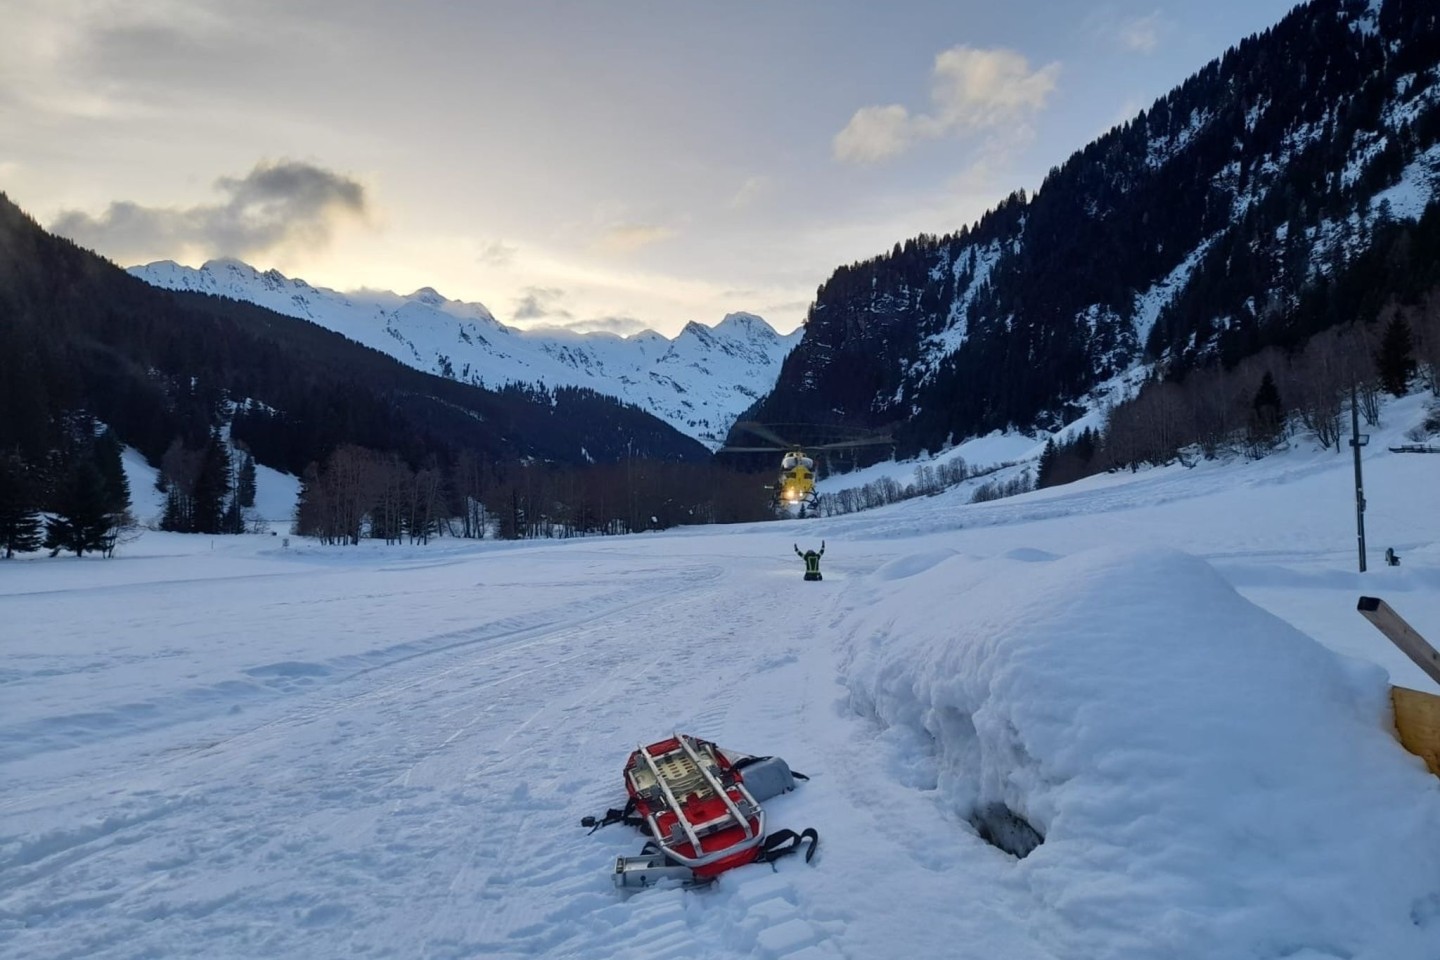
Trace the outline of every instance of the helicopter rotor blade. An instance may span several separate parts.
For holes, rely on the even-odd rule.
[[[815,445],[806,449],[821,450],[830,450],[866,446],[893,444],[893,438],[887,436],[834,442],[825,444]]]
[[[737,421],[734,427],[749,432],[783,448],[788,448],[795,445],[781,437],[771,429],[763,424],[753,421]]]
[[[770,453],[785,452],[790,448],[784,447],[772,447],[768,446],[764,447],[757,446],[751,447],[743,447],[723,446],[715,452],[720,453]]]

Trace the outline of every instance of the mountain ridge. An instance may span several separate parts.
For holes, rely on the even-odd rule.
[[[151,286],[96,254],[45,230],[0,192],[0,357],[12,361],[0,383],[0,449],[14,450],[29,464],[43,464],[74,441],[72,425],[89,415],[109,426],[152,464],[159,464],[172,443],[199,450],[224,422],[260,463],[298,476],[345,444],[415,462],[450,463],[463,454],[483,457],[492,464],[535,462],[576,465],[613,463],[639,457],[677,463],[701,463],[709,458],[703,445],[637,408],[582,388],[507,387],[494,391],[427,373],[338,333],[252,303]],[[274,273],[255,277],[278,290],[286,279]]]
[[[714,450],[720,446],[734,419],[773,385],[783,359],[801,338],[798,331],[783,336],[756,314],[733,312],[711,327],[691,320],[673,339],[648,329],[627,337],[611,333],[580,333],[552,327],[525,330],[500,323],[483,304],[450,300],[428,285],[407,295],[372,289],[342,292],[316,286],[273,270],[262,271],[235,258],[216,258],[195,269],[167,260],[131,267],[127,272],[161,289],[204,293],[252,303],[328,328],[421,370],[477,386],[534,385],[591,389],[639,407]]]

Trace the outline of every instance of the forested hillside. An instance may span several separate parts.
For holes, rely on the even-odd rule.
[[[592,525],[649,526],[682,510],[714,513],[709,498],[724,483],[691,477],[679,492],[644,487],[635,499],[611,497],[611,510],[602,516],[557,492],[587,485],[553,476],[624,462],[632,475],[657,475],[663,463],[708,470],[705,447],[638,409],[579,388],[486,390],[417,371],[314,324],[234,301],[158,290],[64,239],[51,236],[0,195],[0,451],[7,465],[0,483],[0,514],[19,518],[8,526],[0,520],[0,544],[29,544],[32,538],[3,531],[33,529],[37,510],[55,511],[80,470],[110,470],[117,461],[96,442],[103,435],[136,449],[161,472],[176,529],[218,532],[236,527],[239,515],[232,450],[244,451],[261,464],[294,474],[324,475],[337,451],[350,448],[398,468],[409,486],[410,536],[427,536],[439,518],[467,513],[466,497],[509,515],[505,530],[572,529],[576,510]],[[422,518],[415,487],[421,473],[433,484]],[[117,494],[102,503],[114,524],[120,522],[125,500]],[[354,539],[358,527],[323,532]],[[461,485],[462,463],[473,477]],[[364,498],[380,496],[367,485]]]
[[[822,420],[867,428],[893,428],[903,456],[999,428],[1053,429],[1070,420],[1113,377],[1147,364],[1172,377],[1217,363],[1228,367],[1268,346],[1294,347],[1315,331],[1353,320],[1372,321],[1390,297],[1429,288],[1435,259],[1415,241],[1416,221],[1438,193],[1440,163],[1440,8],[1425,0],[1317,0],[1299,7],[1274,27],[1237,45],[1124,125],[1101,137],[1053,170],[1033,197],[1017,191],[975,224],[947,236],[918,236],[869,261],[842,267],[819,288],[801,343],[786,361],[774,392],[745,414],[760,421]],[[1369,268],[1393,249],[1399,260],[1378,277]]]

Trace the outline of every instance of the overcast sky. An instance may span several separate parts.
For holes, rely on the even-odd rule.
[[[1239,40],[1276,22],[1293,5],[1286,0],[1122,1],[996,0],[477,0],[473,2],[350,0],[0,0],[0,188],[39,221],[126,266],[166,258],[194,265],[227,254],[335,289],[436,287],[445,296],[485,303],[503,323],[673,333],[690,320],[713,324],[733,310],[758,313],[784,332],[798,326],[815,291],[837,265],[873,256],[911,235],[958,230],[1017,187],[1033,190],[1053,164],[1149,103]]]

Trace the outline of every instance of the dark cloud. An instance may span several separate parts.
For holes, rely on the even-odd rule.
[[[551,287],[530,287],[525,289],[523,297],[518,300],[512,317],[515,321],[542,320],[556,321],[561,323],[573,319],[573,314],[558,305],[565,295],[565,290]]]
[[[337,224],[346,219],[366,217],[368,210],[364,187],[358,181],[314,165],[297,161],[262,162],[243,178],[223,177],[216,181],[216,189],[227,197],[224,203],[183,208],[148,207],[125,201],[112,203],[101,216],[93,216],[80,211],[65,211],[51,226],[53,231],[124,263],[186,255],[250,257],[294,244],[318,247],[328,242]]]

